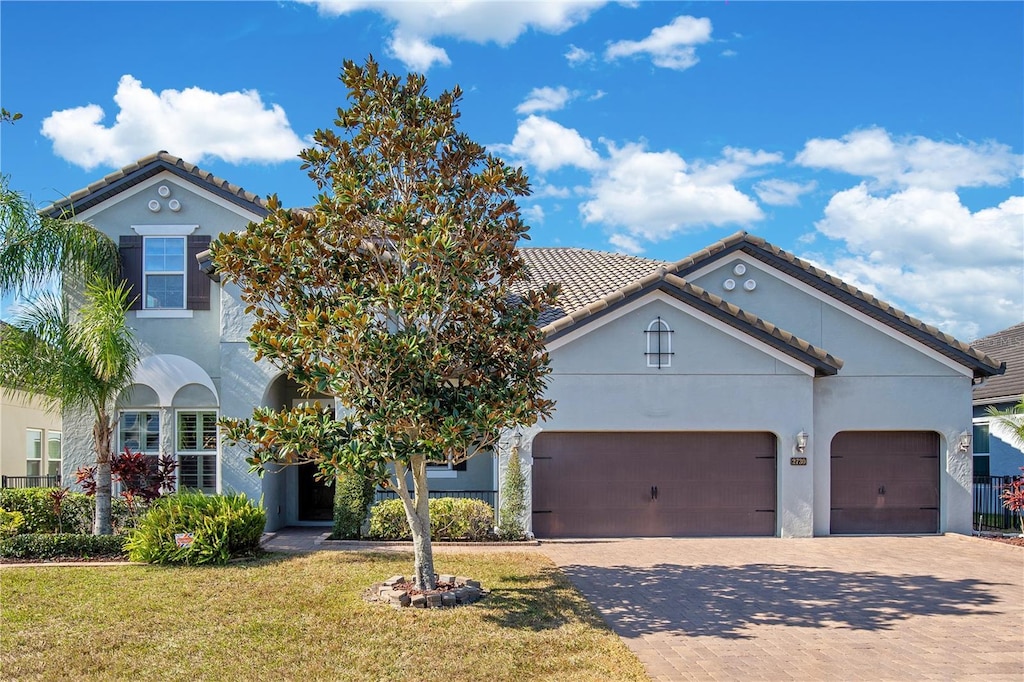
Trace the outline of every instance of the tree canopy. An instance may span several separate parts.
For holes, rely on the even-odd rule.
[[[554,287],[515,296],[527,275],[516,244],[529,236],[515,200],[530,193],[523,169],[510,167],[458,130],[460,88],[429,97],[423,75],[394,76],[383,71],[371,57],[362,65],[346,60],[340,77],[348,92],[348,107],[339,108],[333,127],[315,131],[314,145],[299,154],[319,193],[312,209],[286,209],[270,196],[268,217],[242,233],[224,235],[211,246],[216,267],[238,284],[254,320],[248,340],[258,357],[280,368],[309,392],[335,396],[346,411],[343,427],[305,407],[286,413],[259,411],[253,419],[228,422],[229,437],[250,446],[252,466],[317,460],[324,471],[347,466],[391,478],[405,504],[416,542],[416,581],[422,586],[433,587],[425,467],[428,462],[461,461],[493,446],[502,429],[530,425],[551,413],[554,404],[542,396],[549,371],[543,336],[534,323],[543,307],[553,302]],[[406,471],[412,474],[413,489],[407,490]],[[314,433],[324,445],[309,446]]]

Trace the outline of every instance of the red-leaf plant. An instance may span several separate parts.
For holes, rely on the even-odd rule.
[[[156,458],[125,448],[122,453],[114,455],[111,459],[112,480],[122,483],[122,494],[133,514],[138,500],[149,502],[159,497],[164,493],[174,491],[176,482],[175,471],[178,465],[173,457],[164,454]],[[95,467],[81,467],[76,472],[76,481],[87,495],[96,495]]]
[[[1024,476],[1016,476],[1007,488],[1003,490],[1001,497],[1004,506],[1009,510],[1017,513],[1021,530],[1021,535],[1024,536]],[[1024,467],[1021,467],[1021,471],[1024,472]]]

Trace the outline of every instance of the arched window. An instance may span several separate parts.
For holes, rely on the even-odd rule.
[[[665,320],[659,316],[650,322],[645,332],[646,338],[646,355],[648,367],[662,368],[671,366],[672,346],[671,340],[673,331]]]

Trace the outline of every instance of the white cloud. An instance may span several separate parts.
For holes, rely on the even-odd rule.
[[[450,65],[450,59],[444,49],[432,44],[417,36],[406,37],[397,29],[389,43],[389,53],[399,60],[411,70],[421,72],[427,71],[432,65],[437,64],[444,66]]]
[[[738,54],[735,50],[729,49],[727,49],[721,52],[721,56],[726,57],[733,57],[738,55]]]
[[[602,99],[608,94],[603,90],[598,89],[598,90],[588,97],[588,101],[596,101]]]
[[[604,169],[595,175],[589,189],[590,198],[579,206],[585,222],[614,227],[638,240],[657,241],[681,232],[710,225],[745,224],[761,219],[763,214],[755,202],[729,182],[723,182],[705,174],[694,173],[683,158],[671,151],[649,152],[640,144],[632,143],[619,148],[609,144],[610,158]]]
[[[1020,322],[1024,303],[1022,256],[1024,252],[1024,197],[1010,197],[999,205],[972,213],[954,192],[916,186],[884,197],[873,196],[864,183],[836,194],[827,205],[824,218],[815,225],[821,234],[844,243],[848,252],[823,266],[848,282],[895,303],[941,329],[963,339],[973,339],[980,331],[991,332]]]
[[[639,41],[624,40],[610,44],[605,52],[605,58],[609,61],[624,57],[639,55],[649,55],[653,63],[658,67],[680,70],[691,68],[699,62],[695,46],[710,41],[712,29],[711,21],[706,18],[697,18],[690,16],[678,16],[670,24],[653,29],[649,36]]]
[[[538,204],[521,209],[520,213],[525,222],[530,225],[535,225],[543,223],[545,218],[545,211],[541,205]]]
[[[524,32],[530,29],[556,34],[586,20],[594,10],[605,4],[607,0],[547,0],[543,2],[490,2],[486,0],[447,0],[439,2],[381,2],[377,0],[301,0],[317,7],[322,15],[339,16],[359,11],[376,11],[397,25],[390,42],[391,53],[412,70],[425,71],[436,63],[449,64],[448,55],[443,49],[431,43],[433,38],[448,37],[480,43],[493,42],[505,46],[511,44]]]
[[[541,180],[531,196],[538,198],[568,198],[571,194],[569,188],[552,185],[546,183]]]
[[[567,128],[544,117],[533,115],[521,121],[511,144],[507,145],[490,145],[490,149],[524,163],[543,173],[567,166],[585,169],[597,169],[601,164],[601,159],[588,140],[582,137],[575,129]]]
[[[722,158],[713,162],[695,162],[691,168],[693,177],[702,184],[711,185],[732,183],[738,179],[747,175],[751,168],[780,163],[785,159],[781,153],[771,153],[761,150],[754,151],[742,148],[735,148],[727,146],[722,150]]]
[[[532,114],[540,112],[555,111],[562,109],[573,99],[579,95],[578,91],[569,91],[564,85],[556,88],[548,87],[534,88],[523,102],[516,108],[516,112],[522,114]]]
[[[817,181],[812,181],[802,184],[785,180],[772,178],[755,183],[753,190],[764,204],[779,206],[787,206],[798,205],[800,196],[812,191],[817,188]]]
[[[161,149],[197,162],[212,156],[234,164],[249,162],[277,162],[294,158],[305,145],[291,128],[284,110],[278,105],[265,105],[257,91],[215,93],[193,87],[182,90],[165,90],[159,93],[144,88],[141,82],[129,74],[120,78],[114,100],[119,110],[111,127],[103,126],[105,113],[100,106],[93,104],[54,112],[43,121],[41,133],[53,142],[54,152],[62,158],[87,170],[103,165],[120,166]]]
[[[872,128],[852,132],[839,139],[811,139],[796,156],[796,162],[808,167],[831,170],[871,178],[881,187],[925,187],[939,191],[959,188],[1002,185],[1020,175],[1024,157],[1013,153],[1009,146],[995,142],[955,144],[914,136],[895,139],[883,128]]]
[[[578,47],[576,45],[570,44],[569,49],[564,55],[570,66],[578,66],[589,61],[593,58],[593,53]]]
[[[634,238],[628,235],[618,233],[614,233],[609,238],[608,242],[621,251],[630,254],[636,255],[642,253],[644,250],[641,244]]]

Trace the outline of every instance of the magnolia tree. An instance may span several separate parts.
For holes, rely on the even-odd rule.
[[[431,545],[426,467],[430,463],[458,463],[493,447],[501,430],[531,424],[550,415],[554,403],[541,397],[550,368],[536,316],[555,299],[555,288],[523,293],[526,268],[515,247],[527,235],[515,199],[529,194],[527,179],[521,168],[511,168],[457,129],[460,88],[429,97],[424,76],[412,73],[403,79],[383,71],[371,57],[362,66],[346,60],[340,77],[348,92],[348,107],[339,109],[333,128],[316,131],[313,146],[299,155],[320,193],[312,209],[286,210],[271,196],[266,219],[239,234],[224,235],[211,246],[216,268],[237,284],[254,320],[248,339],[257,356],[280,368],[311,394],[335,396],[346,411],[344,422],[308,406],[284,412],[258,410],[251,419],[224,421],[227,438],[248,447],[253,468],[260,473],[270,465],[317,461],[324,478],[348,468],[392,486],[403,501],[414,539],[416,587],[432,590],[436,585]]]

